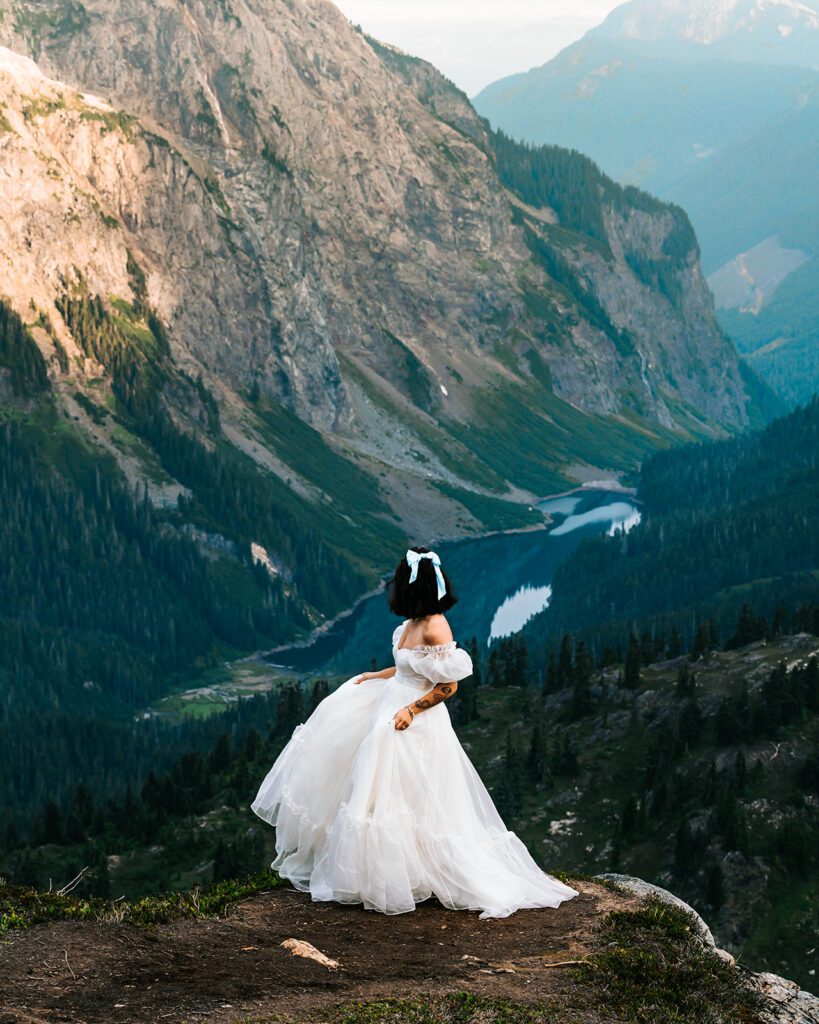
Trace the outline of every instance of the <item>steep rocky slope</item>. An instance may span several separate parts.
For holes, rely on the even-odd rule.
[[[596,181],[587,199],[599,206],[606,233],[600,243],[549,202],[548,186],[534,209],[514,197],[499,178],[494,143],[464,98],[430,68],[367,42],[329,3],[265,1],[98,3],[3,3],[0,42],[35,59],[50,81],[10,53],[3,58],[4,144],[4,248],[8,260],[0,288],[26,317],[32,300],[69,354],[79,355],[54,301],[80,273],[90,295],[134,301],[134,263],[145,276],[145,302],[165,327],[174,364],[215,392],[225,436],[312,501],[327,493],[300,474],[299,459],[260,429],[248,393],[269,397],[320,431],[324,441],[380,478],[387,516],[412,533],[434,517],[449,535],[492,519],[457,488],[503,493],[508,482],[536,493],[565,483],[564,468],[579,461],[620,470],[678,433],[740,428],[756,415],[734,351],[718,331],[694,244],[668,208],[648,209],[632,195],[613,197]],[[70,363],[62,370],[51,360],[57,387],[84,390],[101,368]],[[639,267],[669,262],[676,287],[666,295]],[[503,450],[523,436],[532,446],[530,464],[522,469]],[[500,451],[470,454],[476,424]],[[545,250],[570,266],[560,282]],[[148,476],[135,457],[128,466],[137,479]],[[55,355],[43,332],[35,334],[46,355]]]

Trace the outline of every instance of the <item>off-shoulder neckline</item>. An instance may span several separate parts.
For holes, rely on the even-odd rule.
[[[440,645],[426,645],[420,644],[413,647],[404,647],[396,646],[397,650],[415,651],[422,650],[426,652],[443,650],[452,647],[457,647],[457,641],[453,640]]]
[[[454,638],[450,641],[436,645],[429,645],[419,644],[412,647],[404,647],[400,646],[400,640],[410,620],[404,620],[400,626],[395,628],[394,635],[400,628],[401,632],[398,637],[394,642],[395,649],[398,651],[406,650],[411,652],[421,650],[426,652],[442,650],[451,647],[457,647],[457,642]]]

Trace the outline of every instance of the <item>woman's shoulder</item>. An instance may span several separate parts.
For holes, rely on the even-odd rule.
[[[453,639],[453,634],[450,626],[443,614],[435,614],[430,616],[424,626],[423,639],[423,643],[428,646],[438,646],[450,643]]]

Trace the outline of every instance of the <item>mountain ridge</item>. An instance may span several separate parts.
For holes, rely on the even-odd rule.
[[[664,4],[629,3],[616,8],[607,21],[541,67],[487,87],[475,100],[476,107],[495,127],[535,144],[549,141],[588,152],[615,180],[640,186],[686,209],[697,231],[706,272],[718,285],[720,324],[736,341],[748,363],[791,404],[809,400],[816,387],[815,329],[816,308],[815,277],[819,223],[819,194],[808,170],[815,162],[817,112],[819,28],[803,25],[811,59],[790,47],[796,34],[776,35],[763,46],[752,44],[757,35],[730,19],[749,4],[723,6],[727,36],[708,42],[693,41],[686,26],[695,25],[702,6],[688,0]],[[757,263],[753,280],[743,260]]]
[[[310,148],[306,149],[304,136],[295,138],[297,116],[290,114],[284,104],[285,95],[280,96],[281,107],[277,106],[263,125],[265,136],[261,136],[260,117],[254,113],[253,101],[270,103],[266,96],[256,97],[248,90],[264,90],[262,86],[251,84],[257,80],[254,75],[259,76],[259,83],[264,79],[262,73],[251,68],[247,84],[227,87],[219,76],[220,73],[231,81],[244,82],[239,69],[235,68],[236,74],[227,70],[223,62],[221,69],[213,72],[214,84],[223,89],[219,96],[207,101],[216,105],[210,107],[213,124],[203,106],[194,111],[194,103],[202,102],[200,92],[207,100],[208,90],[213,91],[209,80],[200,82],[196,77],[196,89],[183,78],[181,99],[176,103],[165,103],[166,108],[161,111],[166,128],[183,137],[187,148],[191,149],[203,159],[214,161],[216,168],[223,167],[224,173],[220,178],[219,187],[227,203],[235,202],[231,197],[231,189],[238,186],[241,181],[244,188],[253,183],[262,195],[270,186],[259,179],[257,174],[258,148],[269,153],[265,165],[275,173],[276,188],[282,190],[282,197],[272,209],[284,212],[296,202],[290,193],[297,188],[302,190],[298,203],[304,204],[308,197],[304,194],[305,186],[297,166],[290,167],[287,161],[304,161],[306,154],[310,153],[304,168],[311,175],[319,175],[326,184],[323,189],[325,196],[319,205],[314,197],[309,200],[314,219],[321,218],[316,225],[319,229],[322,221],[326,222],[325,233],[329,232],[336,241],[335,246],[343,239],[348,256],[347,264],[356,274],[355,286],[352,290],[359,298],[366,296],[367,303],[372,301],[372,289],[367,280],[355,271],[356,262],[364,257],[360,241],[352,237],[349,225],[361,220],[361,213],[357,208],[351,207],[345,179],[350,160],[340,147],[339,136],[340,125],[331,118],[323,128],[324,137],[311,135]],[[269,354],[263,354],[265,345],[270,346],[270,340],[266,341],[261,327],[254,326],[255,336],[251,342],[250,337],[241,343],[242,351],[249,350],[252,355],[250,367],[243,367],[239,372],[244,375],[245,383],[250,383],[248,372],[259,375],[259,383],[279,400],[283,400],[308,421],[324,430],[344,430],[350,427],[352,412],[348,390],[342,382],[343,374],[333,349],[339,346],[340,338],[328,347],[329,341],[327,329],[331,297],[326,288],[317,284],[316,275],[326,274],[327,270],[320,270],[319,263],[322,258],[306,237],[302,237],[298,250],[307,261],[303,271],[292,271],[302,278],[295,293],[287,297],[283,313],[273,318],[273,344]],[[33,28],[27,28],[22,15],[18,11],[16,24],[20,27],[17,34],[9,35],[11,17],[7,18],[0,32],[3,42],[18,46],[23,43],[26,50],[35,52],[50,73],[59,71],[58,63],[61,59],[71,66],[72,75],[78,76],[77,68],[83,68],[83,60],[86,69],[82,74],[96,81],[84,83],[83,88],[94,87],[96,91],[104,94],[108,91],[119,88],[118,102],[128,101],[132,110],[141,116],[146,116],[152,121],[158,121],[160,113],[153,96],[166,94],[172,97],[180,94],[180,88],[174,90],[170,81],[158,92],[150,88],[151,75],[140,70],[140,65],[132,61],[123,85],[117,77],[123,64],[118,54],[112,64],[112,41],[107,37],[92,43],[103,30],[105,21],[100,22],[100,14],[89,4],[83,8],[87,21],[83,21],[83,30],[65,38],[58,34],[56,38],[59,42],[59,52],[56,51],[55,41],[49,44],[49,38],[44,28],[37,35]],[[511,267],[526,259],[526,251],[521,249],[519,240],[514,240],[514,233],[501,226],[500,220],[505,202],[496,184],[492,184],[486,157],[479,147],[471,146],[464,147],[456,131],[453,137],[452,130],[437,117],[425,125],[426,129],[442,133],[435,143],[439,151],[426,149],[424,159],[435,157],[436,168],[434,174],[451,179],[453,167],[450,160],[462,161],[461,173],[468,176],[472,189],[479,185],[480,203],[480,215],[483,226],[479,229],[477,224],[470,226],[475,216],[475,210],[451,197],[445,199],[445,193],[439,188],[435,193],[435,203],[442,210],[451,208],[450,220],[455,227],[452,240],[457,239],[458,250],[475,253],[474,258],[480,261],[490,255],[486,247],[489,241],[492,247],[491,260],[495,263]],[[420,359],[429,381],[423,381],[424,395],[429,387],[429,395],[423,399],[433,409],[442,408],[442,394],[439,386],[444,386],[452,397],[452,402],[443,404],[456,405],[456,417],[459,391],[458,383],[441,363],[441,358],[431,350],[432,336],[436,334],[435,345],[442,344],[450,359],[455,359],[457,348],[461,376],[466,371],[474,384],[481,376],[473,362],[478,353],[473,340],[465,336],[456,319],[450,317],[446,326],[448,336],[444,340],[439,333],[443,325],[427,318],[416,320],[414,327],[410,329],[395,318],[395,311],[407,304],[411,308],[417,304],[419,297],[412,292],[418,285],[414,279],[415,271],[407,266],[406,252],[401,256],[401,240],[397,237],[398,249],[391,250],[391,254],[397,257],[399,261],[396,265],[398,278],[410,274],[395,296],[396,301],[392,303],[393,313],[383,315],[383,328],[388,331],[390,336],[405,339],[412,349],[415,356]],[[218,28],[224,31],[228,41],[232,33],[244,38],[235,20],[208,21],[223,16],[224,10],[218,4],[212,11],[200,5],[183,6],[181,17],[176,5],[162,4],[155,26],[150,20],[145,24],[146,34],[150,39],[151,31],[158,32],[160,24],[169,32],[175,32],[176,44],[188,53],[186,75],[191,76],[190,68],[198,54],[200,64],[207,66],[208,59],[216,59],[209,48],[216,44],[206,37],[206,30],[213,32]],[[436,286],[439,291],[438,301],[442,301],[445,307],[452,304],[452,299],[456,297],[469,299],[466,307],[460,302],[461,309],[470,307],[476,300],[468,297],[469,290],[477,285],[477,302],[485,302],[481,297],[480,275],[463,259],[457,260],[458,274],[467,273],[468,284],[465,291],[462,283],[455,280],[435,259],[436,250],[452,244],[442,237],[437,227],[426,244],[425,259],[436,261]],[[326,17],[340,34],[342,23],[347,30],[344,34],[344,46],[353,46],[353,40],[359,39],[357,57],[359,61],[368,61],[368,74],[376,73],[376,82],[370,86],[370,91],[376,87],[386,93],[396,95],[396,86],[392,84],[386,71],[378,72],[378,65],[372,70],[372,51],[366,42],[349,29],[334,9],[320,5],[316,9],[317,16]],[[381,120],[386,119],[382,109],[369,98],[365,104],[363,100],[354,102],[351,111],[343,119],[345,138],[344,145],[354,149],[357,141],[372,154],[372,141],[367,137],[367,130],[364,126],[370,123],[370,118],[380,116],[372,113],[374,107],[382,111],[380,115]],[[424,226],[426,214],[413,212],[412,205],[416,200],[411,198],[413,175],[409,167],[414,166],[416,177],[420,172],[421,165],[418,160],[418,154],[410,155],[413,150],[418,148],[418,144],[410,141],[407,132],[402,129],[395,135],[404,155],[391,155],[390,160],[399,160],[403,162],[401,174],[403,179],[408,180],[408,197],[411,201],[405,212],[410,218],[410,224],[415,217],[415,230],[426,231],[431,224]],[[379,350],[383,345],[384,336],[379,328],[375,329],[379,347],[375,347],[372,326],[367,331],[369,337],[363,344],[357,343],[351,347],[346,343],[346,356],[358,362],[376,359],[374,369],[383,372],[385,368],[384,355]],[[373,163],[370,156],[370,170],[362,163],[363,175],[362,181],[367,181],[368,192],[375,188],[392,190],[393,195],[397,196],[395,176],[396,167],[394,163],[386,176],[381,172],[386,169]],[[263,301],[262,296],[255,297],[247,282],[243,291],[246,311],[257,310],[257,316],[268,308],[263,303],[272,301],[276,307],[274,285],[269,281],[257,281],[253,286],[257,292],[259,288],[268,290],[270,298]],[[347,300],[335,290],[332,294],[333,312],[332,322],[337,333],[349,333],[350,329],[347,316],[342,314],[339,306]],[[259,37],[269,41],[277,38],[288,54],[288,40],[297,29],[291,26],[285,32],[279,24],[280,35],[274,38],[262,23]],[[201,339],[193,349],[194,353],[211,361],[215,358],[227,359],[227,369],[231,368],[230,357],[213,350],[212,346],[203,350]],[[171,309],[162,301],[164,297],[160,292],[158,313],[172,323],[180,317],[180,311]],[[318,80],[305,88],[304,83],[299,78],[299,88],[294,86],[294,95],[310,97],[312,88],[318,87]],[[236,9],[239,13],[232,16],[239,20],[243,17],[249,19],[260,12],[239,5]],[[287,341],[298,324],[299,358],[294,362],[292,341]],[[329,212],[330,196],[334,196],[331,205],[339,210],[349,211],[344,215],[347,223],[339,223],[339,217]],[[573,394],[573,401],[582,405],[589,402],[594,408],[594,398],[590,393],[585,396]],[[229,101],[233,95],[232,89],[238,90],[246,98],[241,104],[230,107]],[[434,178],[430,178],[429,173],[425,172],[416,180],[425,182],[424,188],[435,188]],[[381,218],[372,223],[383,224],[383,213],[373,206],[367,216]],[[316,333],[316,327],[312,327],[305,319],[305,315],[317,325],[325,325],[321,338]],[[285,337],[281,339],[275,337],[276,323],[284,324]],[[283,245],[276,241],[276,252],[288,252],[288,242],[282,238]],[[318,303],[308,314],[307,307],[299,314],[298,302],[306,303],[309,308],[311,302]],[[364,264],[374,269],[377,278],[379,272],[370,255],[364,260]],[[230,53],[230,46],[237,47],[238,43],[230,43],[220,38],[219,45],[227,48],[226,52]],[[342,82],[344,102],[348,102],[350,87]],[[514,297],[514,290],[509,291],[507,283],[505,287],[507,293],[501,301],[508,301]],[[236,333],[236,325],[222,325],[219,329],[223,332],[230,326],[228,333]],[[248,231],[242,234],[242,245],[253,244],[252,238],[247,238]],[[84,60],[77,59],[72,48],[80,46]],[[371,229],[362,228],[361,240],[371,237]],[[301,59],[290,74],[304,72]],[[133,7],[124,2],[121,6],[123,14],[130,13]],[[496,274],[490,279],[492,287],[500,286],[500,281]],[[256,251],[253,259],[257,261],[270,258]],[[141,63],[145,63],[151,59],[151,51],[147,48],[147,52]],[[384,129],[377,123],[372,130],[383,135]],[[553,373],[559,387],[561,374],[557,368]],[[340,186],[337,181],[339,168],[345,176]],[[604,386],[599,378],[594,384],[598,391]],[[323,47],[326,42],[327,32],[323,31],[321,37]],[[298,8],[302,22],[306,17],[307,7],[304,13]],[[181,315],[191,317],[191,311],[186,309]],[[312,114],[307,120],[313,126],[315,118]],[[255,234],[266,229],[261,226],[256,226]],[[229,114],[233,116],[238,126],[229,121]],[[288,119],[294,122],[294,129],[289,128]],[[418,116],[418,107],[414,115],[408,112],[407,117]],[[450,167],[440,167],[441,159]],[[204,172],[203,179],[213,184]],[[149,271],[148,280],[150,289],[152,277]],[[263,5],[259,11],[265,14],[267,10]],[[271,359],[279,361],[275,366],[270,363]],[[276,161],[284,168],[280,173]],[[737,420],[737,415],[732,412],[728,414]],[[251,163],[241,162],[247,156]],[[223,220],[229,220],[228,215],[223,213]],[[485,227],[489,229],[489,236],[484,233]],[[296,28],[304,29],[300,21]],[[284,350],[277,356],[277,348]],[[377,170],[378,179],[372,180]],[[137,76],[130,82],[128,76]],[[447,281],[451,282],[448,288],[444,285]],[[369,59],[362,48],[369,52]],[[381,200],[382,206],[388,193]],[[269,55],[269,61],[273,61],[273,55]],[[372,249],[372,241],[366,245]],[[398,95],[407,96],[399,90]],[[389,239],[389,230],[384,233]],[[333,266],[333,275],[338,270]],[[740,411],[738,421],[743,418]],[[47,14],[41,11],[41,18]],[[331,68],[331,76],[336,73]],[[247,107],[252,113],[245,112]],[[283,59],[280,53],[277,59]],[[237,131],[243,132],[237,137]],[[195,333],[201,333],[197,327]],[[234,345],[240,342],[238,337]],[[360,117],[360,124],[355,120]],[[214,323],[219,325],[219,318]],[[458,205],[463,207],[459,212]],[[288,371],[286,364],[291,367]],[[504,269],[502,273],[509,273]],[[319,299],[320,294],[325,297]]]
[[[639,40],[655,42],[672,39],[685,40],[713,50],[716,57],[733,60],[750,59],[805,64],[816,68],[819,39],[819,7],[794,0],[680,0],[631,0],[613,10],[598,27],[590,30],[586,37]]]

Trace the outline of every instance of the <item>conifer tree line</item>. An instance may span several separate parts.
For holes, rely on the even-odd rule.
[[[32,397],[48,391],[50,386],[45,361],[36,343],[28,330],[6,300],[0,299],[0,380],[2,380],[2,368],[9,372],[13,396],[18,397]]]
[[[148,501],[125,488],[111,466],[100,460],[93,468],[83,461],[84,453],[69,431],[64,433],[59,456],[67,470],[62,476],[44,470],[38,458],[44,435],[9,421],[0,425],[0,510],[5,528],[0,532],[0,579],[4,598],[0,621],[0,677],[3,681],[2,720],[49,708],[75,713],[93,708],[100,713],[112,713],[150,702],[165,690],[171,677],[188,674],[198,657],[210,658],[216,644],[247,648],[287,636],[287,626],[304,625],[277,581],[251,570],[250,550],[245,551],[246,588],[252,600],[242,605],[215,566],[182,534],[161,529],[161,520]],[[55,417],[51,427],[62,429]]]
[[[765,791],[761,761],[748,768],[743,750],[759,739],[776,740],[787,729],[819,714],[819,665],[815,657],[788,671],[783,663],[772,670],[758,691],[750,695],[746,684],[722,700],[715,713],[705,716],[699,706],[697,676],[708,649],[679,656],[673,712],[649,727],[633,720],[631,744],[641,755],[628,765],[627,796],[614,817],[609,867],[616,868],[625,850],[652,837],[672,836],[675,879],[707,909],[717,909],[724,895],[724,881],[714,850],[756,852],[807,878],[818,870],[816,834],[789,821],[783,832],[751,834],[741,802]],[[26,828],[23,821],[7,813],[0,838],[2,870],[19,882],[38,883],[46,861],[32,850],[40,846],[82,849],[75,855],[94,868],[87,884],[97,893],[106,894],[105,855],[155,843],[167,848],[168,862],[192,843],[200,859],[212,859],[214,879],[258,869],[262,855],[262,841],[254,831],[202,837],[183,823],[219,803],[246,810],[261,778],[295,729],[330,691],[326,680],[308,686],[292,682],[273,694],[246,701],[225,716],[203,723],[212,745],[180,754],[166,773],[152,765],[142,781],[106,801],[95,796],[83,781],[62,798],[42,802],[39,817]],[[500,762],[488,775],[493,797],[504,819],[513,824],[526,806],[576,777],[581,761],[567,726],[601,712],[610,697],[605,680],[593,679],[594,665],[583,643],[564,636],[539,689],[537,676],[527,671],[525,643],[519,635],[500,640],[484,658],[474,637],[471,644],[475,674],[461,683],[449,709],[459,730],[481,719],[482,694],[496,694],[518,706],[527,726],[525,734],[509,728]],[[627,681],[624,663],[605,667],[618,669],[613,693],[640,683],[639,670],[658,653],[648,636],[630,636],[627,645],[637,667],[636,682]],[[795,768],[793,784],[808,793],[819,789],[819,750]],[[568,693],[547,717],[539,705],[544,695]],[[691,753],[711,757],[707,772],[688,759]],[[731,761],[716,769],[717,753],[727,748],[734,750]],[[707,811],[705,823],[692,828],[689,817]],[[624,780],[611,779],[605,788],[617,788]],[[161,887],[165,876],[160,872],[151,883]],[[703,643],[714,638],[705,628]],[[816,616],[817,608],[800,610]]]
[[[515,141],[500,131],[492,131],[487,124],[488,136],[500,180],[534,208],[551,207],[557,213],[561,228],[571,230],[597,243],[610,258],[611,252],[605,221],[606,209],[628,216],[634,209],[653,214],[671,215],[671,227],[659,255],[651,255],[632,245],[625,253],[626,261],[637,277],[650,288],[660,291],[674,304],[681,297],[680,268],[690,254],[700,255],[695,233],[687,215],[680,207],[662,202],[633,186],[623,187],[603,173],[590,158],[573,150],[551,145],[533,145]],[[565,279],[566,267],[556,273],[546,268],[559,284],[579,285],[581,294],[587,291],[575,276],[570,283]],[[616,330],[609,324],[604,331]]]
[[[783,661],[772,669],[753,694],[745,681],[707,713],[703,709],[698,673],[719,645],[714,622],[704,622],[690,651],[684,653],[679,636],[673,633],[660,644],[647,634],[629,636],[626,643],[608,651],[596,668],[582,640],[564,636],[557,651],[551,653],[543,689],[559,698],[546,715],[535,690],[528,700],[515,698],[530,729],[526,738],[510,728],[502,758],[494,773],[492,795],[505,821],[520,824],[554,789],[576,777],[582,767],[568,727],[596,715],[605,723],[608,708],[621,706],[623,690],[640,688],[642,668],[670,655],[677,668],[671,711],[656,722],[641,723],[634,714],[622,749],[638,751],[637,760],[622,758],[622,774],[601,784],[601,796],[622,791],[628,793],[611,818],[607,859],[600,869],[619,870],[627,850],[652,842],[670,856],[675,890],[704,912],[717,912],[727,895],[721,858],[734,850],[772,865],[771,882],[819,877],[819,827],[804,798],[819,792],[819,662],[815,656],[788,669]],[[776,782],[769,781],[761,757],[748,764],[746,750],[765,741],[777,741],[806,725],[815,732],[813,751],[805,759],[783,767]],[[725,647],[731,649],[781,636],[787,622],[784,608],[778,608],[776,631],[746,605]],[[777,827],[751,827],[743,803],[771,794],[771,786],[789,793],[791,808]],[[792,617],[792,629],[816,634],[819,606],[802,606]],[[512,685],[526,684],[526,676]]]
[[[112,412],[82,396],[96,418],[110,417],[154,447],[164,468],[190,489],[177,509],[154,510],[143,487],[132,491],[113,459],[91,448],[53,402],[39,349],[24,324],[8,304],[0,304],[0,368],[9,366],[13,388],[29,404],[12,403],[0,412],[0,691],[0,741],[14,756],[0,781],[0,803],[15,810],[40,796],[46,776],[59,792],[83,775],[97,776],[80,739],[93,731],[99,744],[107,744],[88,718],[119,722],[232,653],[273,646],[312,626],[316,611],[328,615],[346,606],[364,589],[365,577],[314,534],[314,511],[221,438],[218,408],[201,381],[192,382],[172,366],[164,327],[147,304],[144,276],[134,260],[128,260],[136,302],[110,309],[79,282],[75,294],[62,296],[58,305],[80,348],[107,367],[117,405]],[[233,541],[230,557],[206,558],[183,530],[189,522]],[[177,426],[164,405],[169,390],[188,408],[200,408],[200,437]],[[262,543],[289,569],[275,578],[251,557],[251,541]],[[52,763],[38,767],[46,736],[52,753],[63,752],[66,780],[53,778]],[[121,738],[112,723],[110,745]]]
[[[686,655],[688,662],[696,662],[716,651],[737,649],[759,641],[770,641],[790,633],[808,633],[819,636],[819,603],[807,602],[789,614],[784,601],[780,601],[769,621],[745,603],[726,639],[721,641],[716,620],[702,620],[688,646],[675,626],[668,632],[627,633],[613,646],[608,644],[597,659],[593,657],[583,637],[565,633],[557,644],[553,640],[545,649],[545,657],[532,657],[529,652],[526,629],[492,643],[487,656],[474,636],[469,645],[474,668],[471,684],[497,687],[533,686],[549,694],[572,687],[574,694],[575,717],[581,717],[589,707],[588,693],[594,671],[619,666],[618,685],[635,690],[641,682],[641,668],[657,662],[674,661]],[[686,663],[680,671],[684,674],[694,671]]]
[[[819,531],[815,527],[819,500],[819,396],[810,404],[774,421],[766,428],[725,441],[676,448],[650,456],[642,467],[639,485],[643,521],[628,533],[587,539],[555,570],[551,606],[528,623],[522,630],[534,660],[547,657],[556,637],[568,632],[583,638],[596,661],[628,635],[649,632],[654,643],[674,630],[687,650],[708,619],[725,642],[734,634],[743,604],[777,632],[783,603],[792,610],[819,604]],[[745,632],[760,632],[748,619],[738,627]]]
[[[805,794],[819,794],[819,746],[805,760],[783,768],[775,790],[787,793],[791,809],[777,826],[751,829],[743,804],[771,793],[761,757],[748,767],[745,750],[761,740],[778,740],[787,728],[815,720],[819,707],[819,665],[815,657],[788,671],[783,662],[771,671],[758,692],[750,696],[745,680],[737,693],[723,698],[715,714],[705,718],[697,703],[698,688],[695,673],[682,666],[677,683],[678,711],[634,741],[635,748],[643,751],[636,782],[621,806],[612,838],[612,863],[616,869],[623,850],[651,839],[664,843],[669,834],[673,836],[673,871],[677,892],[714,913],[726,897],[723,873],[716,855],[736,851],[751,857],[757,855],[773,866],[776,876],[790,880],[814,878],[819,872],[819,828],[814,815],[801,813],[806,807]],[[685,762],[690,751],[711,757],[705,773],[699,760]],[[733,754],[717,769],[717,757],[727,749]]]
[[[147,329],[112,316],[99,297],[80,293],[74,296],[63,295],[56,304],[81,349],[104,365],[112,377],[112,386],[129,426],[157,452],[163,469],[191,491],[191,498],[180,496],[179,509],[182,517],[246,545],[256,541],[274,552],[290,568],[293,585],[304,600],[324,614],[332,614],[349,605],[364,588],[367,580],[312,531],[315,514],[280,481],[263,471],[228,443],[220,443],[220,429],[217,405],[199,380],[195,390],[202,403],[209,432],[217,442],[215,446],[179,428],[163,403],[163,389],[185,383],[173,369],[167,338],[158,318],[149,309],[138,308],[146,317]],[[141,293],[140,279],[132,276],[136,293]]]
[[[169,865],[175,855],[213,859],[212,880],[217,881],[263,870],[263,844],[259,832],[202,837],[191,821],[193,816],[208,812],[218,800],[239,811],[246,811],[259,783],[297,725],[307,717],[330,691],[326,680],[318,680],[308,687],[293,681],[276,693],[244,700],[235,710],[199,723],[203,749],[188,750],[172,760],[164,773],[155,761],[139,785],[128,785],[108,800],[99,797],[81,780],[62,798],[48,798],[37,818],[25,824],[7,808],[0,824],[0,875],[22,885],[45,886],[55,863],[66,862],[37,848],[74,847],[78,859],[63,870],[74,875],[84,866],[92,868],[81,889],[85,895],[111,896],[106,856],[155,843],[167,844]],[[145,880],[149,889],[168,888],[166,868]]]

